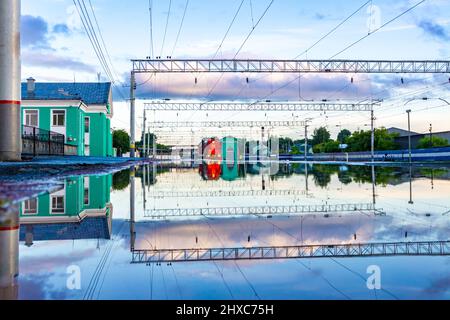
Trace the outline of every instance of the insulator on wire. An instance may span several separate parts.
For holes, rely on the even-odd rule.
[[[404,78],[401,78],[401,83],[404,84]]]
[[[354,82],[354,78],[352,76],[351,81],[352,85]]]
[[[249,78],[247,76],[246,81],[247,85],[249,82]]]
[[[195,84],[199,83],[198,82],[197,76],[195,79]]]

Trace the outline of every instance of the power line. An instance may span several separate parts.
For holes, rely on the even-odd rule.
[[[247,42],[255,30],[267,13],[271,7],[275,0],[271,0],[269,4],[264,11],[256,23],[252,28],[244,40],[235,54],[232,60],[236,59],[236,58]],[[216,81],[214,85],[210,90],[206,98],[207,99],[209,98],[223,77],[224,73],[223,72],[217,81]]]
[[[172,0],[169,0],[169,6],[167,16],[165,27],[165,29],[162,43],[160,55],[161,56],[163,55],[163,51],[164,49],[165,43],[168,27],[171,11],[172,4]]]
[[[153,30],[153,0],[149,0],[149,16],[150,36],[150,57],[154,57],[154,49]]]
[[[300,54],[295,57],[294,59],[297,59],[302,56],[306,53],[308,52],[333,33],[344,24],[360,11],[370,2],[373,0],[370,0],[366,2],[349,16],[341,22],[335,27],[326,34],[323,36],[307,49]]]
[[[186,14],[189,4],[190,0],[186,0],[186,4],[184,10],[184,11],[180,25],[176,38],[171,54],[172,57],[173,55],[175,50],[181,33],[183,26]]]
[[[418,3],[403,12],[385,23],[373,31],[369,31],[368,34],[356,41],[346,47],[328,59],[330,60],[334,58],[344,52],[373,34],[384,28],[386,26],[393,22],[401,17],[414,9],[426,1],[427,0],[423,0]]]

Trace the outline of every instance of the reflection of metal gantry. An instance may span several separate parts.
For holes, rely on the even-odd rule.
[[[379,102],[358,104],[352,103],[340,103],[308,102],[274,103],[272,102],[260,103],[183,103],[151,102],[153,103],[146,103],[144,107],[148,110],[169,111],[290,111],[288,112],[300,111],[371,111],[375,105],[379,105]]]
[[[259,73],[263,72],[272,73],[396,73],[450,73],[450,61],[441,60],[439,61],[429,61],[405,60],[401,61],[385,60],[287,60],[236,60],[185,59],[187,60],[132,60],[133,68],[133,73],[210,73],[214,72],[225,73]]]
[[[232,207],[210,208],[187,208],[165,209],[154,209],[145,211],[145,217],[158,219],[162,219],[170,217],[181,217],[204,216],[230,216],[253,215],[296,215],[308,213],[314,214],[321,213],[325,214],[330,213],[359,212],[369,211],[381,214],[381,211],[375,209],[375,205],[371,203],[369,204],[338,204],[316,205],[304,205],[282,206],[266,206],[244,207]]]
[[[156,250],[132,250],[132,263],[169,262],[219,261],[240,260],[262,260],[285,259],[314,258],[330,258],[369,257],[392,256],[445,256],[450,255],[450,241],[436,241],[434,242],[407,242],[385,243],[352,244],[320,245],[283,246],[244,248],[219,248],[197,249],[178,249]]]
[[[267,197],[274,196],[272,197],[281,196],[303,196],[308,194],[305,190],[229,190],[207,191],[199,191],[155,191],[149,194],[148,197],[157,198],[195,198],[218,197]]]
[[[180,121],[178,122],[154,122],[150,123],[150,127],[162,129],[180,128],[184,127],[185,128],[225,128],[248,127],[301,127],[305,126],[305,121],[215,121],[193,122]]]

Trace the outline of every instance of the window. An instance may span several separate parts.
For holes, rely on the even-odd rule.
[[[38,117],[39,113],[38,110],[25,110],[25,125],[34,127],[38,127]]]
[[[84,120],[85,129],[85,133],[89,133],[90,131],[90,119],[89,117],[85,117]]]
[[[64,213],[64,209],[65,205],[64,206],[65,199],[64,201],[64,196],[53,196],[52,199],[52,205],[51,210],[52,208],[52,213]]]
[[[24,202],[24,215],[32,215],[37,214],[37,209],[38,201],[36,197],[35,199],[31,199]]]
[[[63,110],[53,110],[52,115],[52,126],[59,127],[64,127],[65,125],[65,111]]]
[[[89,188],[85,188],[84,191],[84,205],[89,205]]]

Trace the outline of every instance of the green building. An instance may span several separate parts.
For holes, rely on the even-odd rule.
[[[27,245],[32,245],[33,241],[83,239],[109,239],[111,234],[111,225],[113,209],[110,199],[110,195],[112,184],[112,174],[103,176],[81,176],[66,179],[63,186],[58,190],[23,202],[20,209],[21,241],[25,241]]]
[[[64,141],[66,145],[65,154],[84,156],[107,157],[113,156],[111,121],[113,114],[113,105],[111,83],[39,83],[30,77],[26,83],[22,83],[22,125],[28,129],[33,128],[41,129],[43,133],[49,131],[64,135]]]

